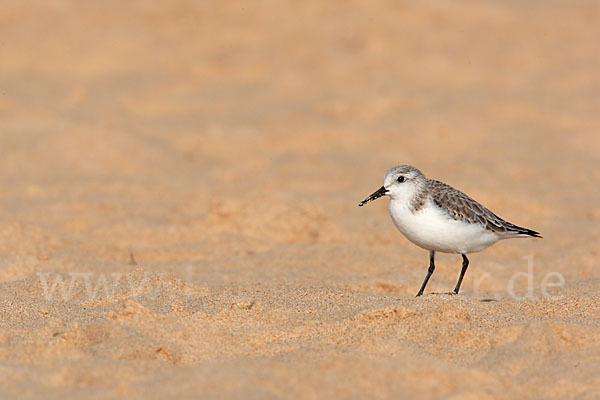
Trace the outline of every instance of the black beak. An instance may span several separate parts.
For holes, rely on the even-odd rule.
[[[380,188],[368,197],[358,204],[358,206],[362,206],[369,202],[377,199],[387,194],[387,189],[383,186]]]

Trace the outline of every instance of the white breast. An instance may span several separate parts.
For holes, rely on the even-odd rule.
[[[486,229],[482,224],[471,224],[453,219],[440,208],[430,201],[419,210],[414,213],[406,202],[390,199],[388,209],[394,223],[399,230],[413,243],[422,248],[447,253],[469,253],[481,251],[501,239],[499,235]]]

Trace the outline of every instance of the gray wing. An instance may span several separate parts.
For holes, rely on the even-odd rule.
[[[488,209],[464,193],[442,182],[434,180],[428,180],[429,192],[435,204],[446,211],[453,219],[473,223],[480,223],[489,230],[500,233],[541,237],[539,233],[535,231],[515,225],[499,217]]]

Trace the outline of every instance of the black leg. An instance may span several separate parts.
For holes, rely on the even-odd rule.
[[[435,269],[434,260],[434,256],[435,252],[434,251],[430,251],[430,262],[427,274],[423,283],[419,291],[416,296],[417,297],[422,295],[429,280],[431,276]]]
[[[462,256],[463,260],[461,272],[458,281],[454,290],[454,294],[458,294],[464,276],[469,264],[469,260],[463,252]]]

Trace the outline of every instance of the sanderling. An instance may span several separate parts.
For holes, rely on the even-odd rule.
[[[383,186],[357,205],[361,206],[382,196],[390,196],[388,210],[395,225],[412,243],[429,251],[429,266],[427,274],[417,296],[422,294],[435,268],[434,260],[435,252],[462,254],[462,269],[454,291],[449,294],[458,294],[461,284],[469,263],[467,254],[481,251],[503,239],[522,237],[541,237],[538,232],[518,226],[504,220],[462,192],[440,181],[428,179],[416,167],[406,165],[392,167],[386,172]]]

